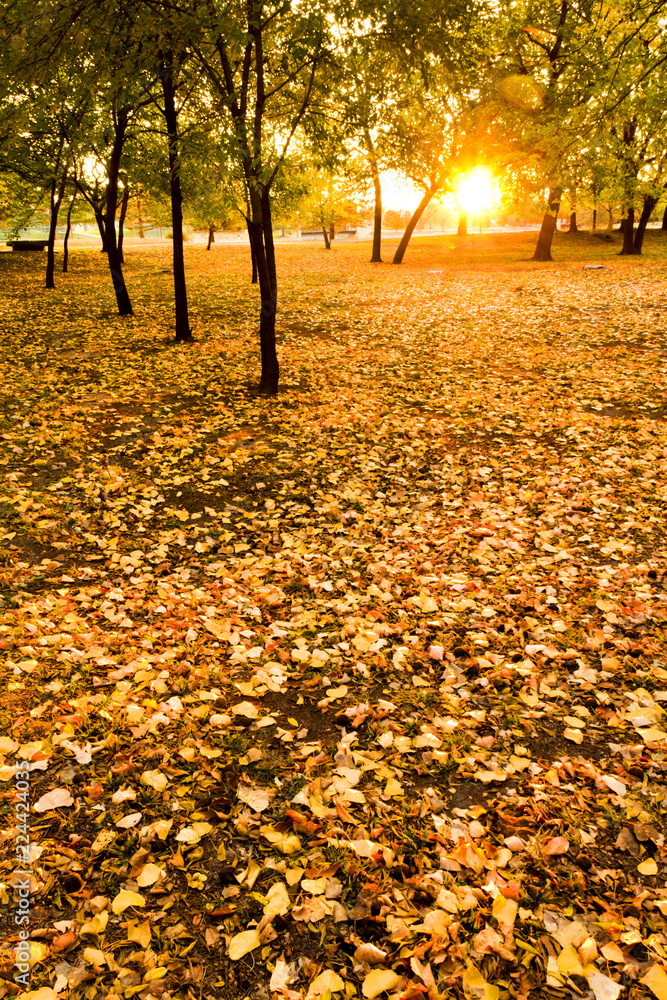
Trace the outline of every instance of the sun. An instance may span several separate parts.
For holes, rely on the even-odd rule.
[[[457,201],[461,209],[469,213],[476,213],[491,208],[495,200],[494,184],[490,172],[485,168],[480,166],[464,176],[458,186],[456,194]]]

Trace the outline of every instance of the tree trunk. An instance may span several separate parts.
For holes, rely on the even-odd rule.
[[[251,207],[251,217],[248,221],[249,234],[256,264],[260,295],[260,330],[261,376],[259,388],[260,394],[273,395],[277,392],[279,379],[279,366],[276,353],[275,330],[277,303],[277,288],[274,245],[273,240],[270,197],[268,191],[260,189],[261,181],[252,177],[249,182]]]
[[[369,130],[364,128],[364,138],[374,191],[374,211],[373,234],[371,263],[382,263],[381,250],[382,216],[382,202],[381,181],[373,141]]]
[[[634,206],[630,206],[627,211],[627,215],[624,221],[623,236],[624,236],[623,245],[620,255],[636,255],[639,251],[635,250],[634,239]]]
[[[214,237],[215,230],[213,225],[210,225],[208,231],[208,237],[207,250],[210,250],[211,244],[215,242],[215,235]]]
[[[542,262],[552,261],[551,248],[562,195],[562,189],[559,185],[549,189],[547,208],[543,218],[536,248],[532,260]]]
[[[323,223],[321,227],[322,231],[326,250],[331,250],[331,244],[326,225]]]
[[[64,194],[67,178],[67,172],[65,169],[59,186],[55,176],[53,178],[51,186],[50,210],[50,222],[47,249],[47,261],[45,287],[51,289],[55,287],[54,277],[55,263],[55,242],[57,230],[57,222],[59,210]]]
[[[252,273],[251,284],[258,284],[258,273],[257,264],[253,234],[251,228],[250,214],[246,219],[248,232],[250,243],[251,257]],[[251,210],[248,202],[248,212],[250,213]]]
[[[373,166],[374,208],[373,234],[371,262],[382,263],[381,248],[382,224],[382,197],[380,177],[376,166]]]
[[[608,227],[607,227],[609,231],[613,231],[613,207],[607,207],[608,219]]]
[[[193,340],[189,324],[186,281],[185,282],[182,213],[182,195],[180,181],[180,159],[178,149],[178,130],[173,69],[173,60],[169,58],[168,63],[161,66],[162,83],[168,139],[173,247],[173,269],[175,300],[176,326],[175,342],[188,342]]]
[[[464,237],[468,235],[467,224],[467,217],[468,213],[465,211],[459,209],[458,223],[457,236]]]
[[[596,231],[597,219],[597,208],[593,208],[592,225],[592,231]]]
[[[107,252],[105,225],[105,220],[102,211],[96,209],[94,213],[102,243],[102,247],[101,252],[103,253]]]
[[[124,106],[119,109],[115,126],[113,146],[109,166],[106,212],[104,231],[106,239],[106,250],[119,314],[123,316],[133,315],[131,304],[124,278],[116,240],[115,218],[117,205],[120,161],[123,148],[130,110],[129,106]]]
[[[653,211],[658,202],[658,198],[654,196],[646,194],[644,197],[643,207],[634,238],[634,249],[636,254],[641,254],[646,227]]]
[[[76,196],[76,190],[75,188],[68,210],[65,237],[64,235],[63,254],[63,265],[62,269],[65,274],[68,270],[68,259],[69,251],[68,246],[71,229],[71,220],[72,212]]]
[[[663,230],[667,230],[667,205],[664,210],[661,228]]]
[[[121,263],[124,263],[123,246],[124,230],[124,226],[129,200],[129,187],[125,185],[122,199],[119,219],[118,240],[118,252]]]
[[[412,234],[424,211],[430,202],[436,192],[437,188],[429,188],[424,195],[408,223],[394,256],[392,264],[401,264]]]
[[[336,223],[332,222],[329,225],[329,241],[333,241],[335,237],[335,224]]]
[[[578,226],[577,225],[576,210],[571,212],[570,216],[569,231],[570,233],[574,233],[579,232]]]

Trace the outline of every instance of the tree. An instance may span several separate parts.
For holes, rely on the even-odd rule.
[[[401,263],[413,232],[428,205],[439,192],[450,189],[464,152],[464,139],[469,129],[469,108],[456,94],[446,91],[444,81],[441,89],[433,94],[415,91],[412,101],[397,124],[394,152],[396,169],[400,165],[403,171],[424,194],[411,217],[393,257],[393,264]]]
[[[306,8],[276,0],[234,0],[227,4],[212,0],[205,12],[211,17],[198,22],[194,15],[202,12],[201,7],[191,13],[190,42],[192,50],[222,107],[230,136],[230,147],[238,161],[246,184],[249,202],[248,226],[252,251],[257,268],[261,307],[260,311],[261,393],[274,394],[278,390],[279,366],[276,351],[275,332],[278,290],[272,219],[271,192],[294,137],[313,98],[326,57],[330,28],[329,8],[317,0]]]

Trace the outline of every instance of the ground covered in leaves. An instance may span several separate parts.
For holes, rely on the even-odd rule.
[[[631,998],[667,996],[667,758],[666,544],[667,462],[667,236],[649,232],[643,258],[620,258],[618,242],[557,236],[554,265],[529,264],[535,234],[416,239],[403,267],[368,265],[368,244],[279,248],[281,393],[265,400],[248,391],[257,378],[256,303],[244,247],[189,248],[186,267],[197,344],[180,348],[169,342],[172,311],[168,251],[131,249],[126,270],[136,318],[118,319],[102,255],[81,249],[53,293],[42,289],[44,259],[36,254],[1,253],[2,311],[0,502],[0,844],[1,997],[15,995],[20,871],[30,878],[30,989],[42,1000],[140,997],[282,1000],[365,998]],[[25,843],[16,777],[29,774],[30,848]]]

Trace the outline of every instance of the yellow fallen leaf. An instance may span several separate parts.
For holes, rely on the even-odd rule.
[[[173,824],[173,819],[166,820],[162,819],[157,821],[153,824],[153,828],[157,837],[162,840],[166,840],[166,839]]]
[[[258,930],[256,928],[236,934],[231,940],[228,949],[228,954],[229,958],[235,961],[245,956],[259,946],[261,942]]]
[[[559,954],[557,963],[558,971],[565,976],[570,976],[574,974],[578,975],[582,975],[582,968],[579,956],[573,945],[568,945]]]
[[[168,971],[167,967],[163,966],[159,966],[150,970],[144,974],[144,982],[149,982],[161,979],[165,977]]]
[[[150,922],[147,920],[141,923],[136,923],[133,921],[128,921],[127,930],[127,938],[128,942],[136,942],[145,950],[149,946],[151,939],[151,931]]]
[[[638,734],[645,743],[660,742],[667,739],[667,732],[654,726],[655,727],[649,727],[645,729],[637,729]]]
[[[276,847],[282,853],[288,855],[295,853],[301,848],[301,842],[299,838],[296,834],[287,832],[283,833],[275,830],[275,828],[269,825],[264,825],[260,827],[260,832],[264,838]]]
[[[43,962],[49,956],[49,948],[45,943],[32,940],[29,943],[29,964],[31,968],[36,964]]]
[[[143,907],[145,903],[144,897],[138,893],[130,890],[121,890],[117,895],[112,902],[112,909],[115,914],[120,914],[126,909],[131,906]]]
[[[106,964],[104,954],[101,950],[90,947],[86,947],[83,952],[83,959],[85,963],[99,968]]]
[[[609,942],[601,947],[601,954],[610,962],[619,963],[626,963],[626,958],[619,946],[614,942]]]
[[[493,782],[504,782],[508,776],[505,772],[490,770],[479,770],[475,772],[475,778],[485,784]]]
[[[401,796],[403,793],[403,788],[399,782],[394,778],[390,778],[387,782],[384,791],[384,795],[391,797]]]
[[[651,967],[640,981],[650,989],[659,1000],[667,1000],[667,972],[664,967],[656,964]]]
[[[141,774],[141,784],[154,790],[160,792],[164,790],[168,783],[168,777],[158,770],[147,770]]]
[[[484,978],[477,968],[473,966],[468,966],[463,975],[463,988],[466,993],[471,995],[478,1000],[498,1000],[499,994],[499,987],[489,984]]]
[[[369,1000],[377,996],[381,993],[393,989],[398,985],[399,979],[398,975],[394,972],[390,970],[378,970],[370,971],[365,977],[362,986],[363,996]]]
[[[98,936],[104,933],[108,924],[109,914],[107,909],[93,915],[90,920],[83,923],[80,928],[79,935],[82,937],[89,934]]]
[[[658,871],[658,867],[656,861],[652,858],[648,858],[637,865],[637,870],[640,874],[647,875],[655,875]]]
[[[296,867],[286,869],[285,876],[287,882],[289,886],[293,886],[297,884],[300,880],[304,874],[304,870]]]
[[[155,864],[151,863],[145,865],[137,877],[136,881],[140,888],[155,884],[160,878],[165,876],[165,872]]]
[[[493,901],[492,912],[493,917],[501,924],[508,926],[513,925],[518,911],[518,903],[514,900],[506,898],[499,893]]]
[[[107,847],[115,840],[117,835],[115,831],[107,830],[101,830],[95,838],[91,846],[91,851],[95,853],[100,851]]]
[[[272,920],[277,915],[283,915],[289,912],[291,901],[284,883],[278,882],[271,886],[266,895],[267,902],[264,908],[264,913],[268,920]]]
[[[328,992],[332,993],[341,992],[345,987],[344,981],[338,974],[331,970],[326,970],[317,976],[309,986],[307,997],[318,997]]]
[[[563,733],[564,738],[576,744],[582,744],[584,738],[581,732],[577,729],[570,728],[566,728]]]

